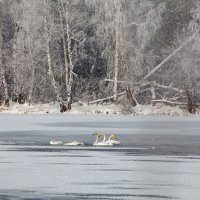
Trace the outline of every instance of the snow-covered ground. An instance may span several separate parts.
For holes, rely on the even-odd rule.
[[[137,115],[159,115],[176,116],[189,116],[190,114],[184,109],[182,109],[178,106],[168,106],[161,104],[157,104],[153,106],[151,105],[137,105],[133,110],[133,112]],[[196,115],[198,115],[200,113],[197,111]]]
[[[59,106],[57,103],[41,104],[36,104],[28,105],[27,103],[23,104],[11,103],[10,108],[0,107],[0,113],[11,114],[59,114]],[[178,116],[189,116],[190,114],[184,109],[182,109],[178,106],[174,106],[174,107],[161,104],[157,104],[153,106],[151,105],[137,105],[137,106],[133,108],[132,107],[130,112],[127,113],[131,113],[134,115],[157,115]],[[68,112],[64,113],[65,114],[96,114],[113,115],[117,115],[124,114],[125,112],[123,107],[119,105],[111,104],[96,105],[80,104],[77,103],[72,105],[72,110]],[[196,115],[200,115],[200,111],[197,111]]]
[[[11,103],[10,107],[6,108],[5,107],[1,109],[0,107],[0,111],[3,113],[14,114],[59,114],[60,112],[58,103],[40,104],[32,104],[30,105],[26,103],[24,104]],[[77,104],[73,104],[72,106],[72,110],[63,114],[118,114],[122,113],[122,108],[119,106],[113,104],[107,105],[89,105],[85,104],[81,105]]]

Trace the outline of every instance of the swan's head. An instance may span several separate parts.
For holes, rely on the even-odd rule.
[[[113,133],[110,137],[110,139],[117,139],[117,136],[114,134]]]
[[[106,135],[105,134],[104,132],[101,132],[97,135],[102,136]]]
[[[93,132],[92,135],[94,136],[98,136],[100,134],[97,132]]]

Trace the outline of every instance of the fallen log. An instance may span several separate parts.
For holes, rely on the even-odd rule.
[[[168,86],[164,85],[161,85],[156,83],[155,86],[155,87],[159,87],[160,88],[172,90],[179,93],[183,94],[184,92],[184,91],[178,88],[172,87],[172,85]]]
[[[89,103],[89,104],[93,104],[103,102],[101,103],[106,102],[110,100],[113,100],[114,98],[114,96],[110,96],[105,98],[95,100],[90,102]],[[118,94],[118,97],[123,95],[126,94],[126,91],[123,92]]]
[[[166,100],[153,100],[151,101],[152,105],[156,105],[157,103],[161,103],[166,105],[173,106],[182,105],[186,106],[187,104],[188,103],[180,102],[174,102]]]
[[[144,91],[151,90],[152,85],[154,87],[165,89],[168,90],[171,90],[179,93],[182,94],[184,93],[184,91],[178,88],[172,86],[172,84],[168,85],[170,86],[158,84],[156,81],[150,81],[152,82],[148,82],[146,83],[141,85],[140,88],[142,89],[143,87],[143,90],[140,91],[140,93]]]

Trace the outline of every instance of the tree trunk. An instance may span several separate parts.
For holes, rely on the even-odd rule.
[[[32,72],[31,79],[31,83],[28,97],[28,100],[29,106],[32,102],[32,98],[34,83],[35,72],[35,68],[36,67],[32,66]]]
[[[73,72],[74,66],[72,60],[71,44],[70,34],[69,29],[69,24],[67,16],[68,16],[68,12],[67,14],[68,10],[66,13],[67,13],[66,19],[67,23],[66,22],[67,34],[67,44],[68,48],[69,64],[69,78],[67,88],[67,99],[68,109],[71,110],[72,98],[72,87],[74,79]]]
[[[155,86],[152,86],[150,90],[151,90],[152,97],[152,101],[154,99],[156,99],[156,93]]]
[[[72,55],[72,50],[70,34],[69,19],[69,15],[67,6],[66,4],[65,15],[66,26],[67,42],[67,48],[66,53],[68,53],[69,54],[65,56],[68,57],[69,61],[69,65],[67,64],[67,60],[65,61],[66,67],[66,82],[67,98],[67,106],[68,110],[71,110],[72,98],[72,88],[74,80],[74,76],[73,71],[74,67]],[[62,5],[63,7],[63,2]],[[64,8],[63,9],[64,11]]]
[[[56,82],[53,74],[52,65],[51,57],[50,52],[50,40],[48,32],[47,18],[45,15],[45,22],[44,27],[45,25],[44,29],[45,28],[46,49],[48,64],[48,73],[52,83],[54,89],[56,94],[57,101],[59,102],[60,108],[60,112],[64,112],[68,109],[67,108],[65,105],[58,88],[56,84]]]
[[[115,57],[114,72],[114,86],[113,90],[114,102],[117,103],[118,99],[118,83],[119,67],[119,41],[120,37],[119,30],[119,11],[116,11],[116,15],[115,30],[116,37],[115,52]]]
[[[0,80],[2,81],[4,90],[4,105],[8,107],[9,107],[9,100],[8,89],[6,80],[5,75],[5,73],[3,69],[2,70],[2,65],[0,62],[0,69],[1,67],[0,73],[0,77],[1,75]]]
[[[4,90],[4,105],[8,107],[9,107],[9,99],[8,88],[5,75],[5,72],[3,68],[3,31],[2,22],[0,19],[0,80],[2,81]]]
[[[16,67],[16,48],[17,50],[16,41],[16,36],[14,36],[13,49],[13,88],[12,97],[12,101],[17,102],[18,100],[18,91],[17,87],[18,89],[17,84],[16,69],[17,65]]]
[[[134,98],[129,85],[127,82],[126,87],[127,98],[129,102],[133,107],[137,105],[138,104],[135,98]]]
[[[31,65],[32,70],[31,79],[30,88],[28,98],[28,100],[29,106],[32,102],[32,97],[34,85],[35,71],[35,65],[32,63],[31,62],[32,67]],[[30,58],[32,58],[32,57],[31,42],[30,44],[29,42],[29,50]]]
[[[151,86],[151,90],[150,88],[152,96],[152,100],[155,99],[156,99],[156,91],[155,87],[156,83],[154,82],[152,82]]]

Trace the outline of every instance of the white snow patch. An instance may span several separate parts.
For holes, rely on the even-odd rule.
[[[58,114],[60,113],[59,109],[59,105],[58,103],[38,104],[33,104],[29,105],[28,103],[22,104],[15,103],[11,103],[10,105],[11,106],[7,108],[3,107],[0,107],[0,111],[3,113],[10,114]],[[122,112],[122,107],[114,104],[98,105],[90,105],[84,104],[78,105],[80,104],[76,103],[72,105],[72,110],[68,112],[64,113],[65,114],[103,114],[108,115],[121,114]]]
[[[11,102],[10,107],[6,108],[4,107],[0,107],[0,111],[1,113],[10,114],[60,114],[59,108],[59,104],[57,103],[39,104],[32,104],[30,105],[26,103],[24,104],[12,103]],[[181,108],[178,106],[169,106],[161,104],[157,104],[153,106],[151,105],[136,105],[138,106],[132,108],[132,111],[133,115],[157,115],[178,116],[195,116],[190,114],[186,111],[187,110]],[[113,104],[92,105],[75,103],[72,106],[72,110],[68,112],[63,113],[66,114],[93,114],[114,115],[120,115],[124,114],[124,110],[122,106]],[[200,115],[200,111],[198,109],[196,115]]]
[[[184,109],[182,109],[178,106],[168,106],[160,104],[157,104],[153,106],[151,105],[137,105],[133,110],[133,112],[137,115],[159,115],[176,116],[180,116],[191,115]]]

